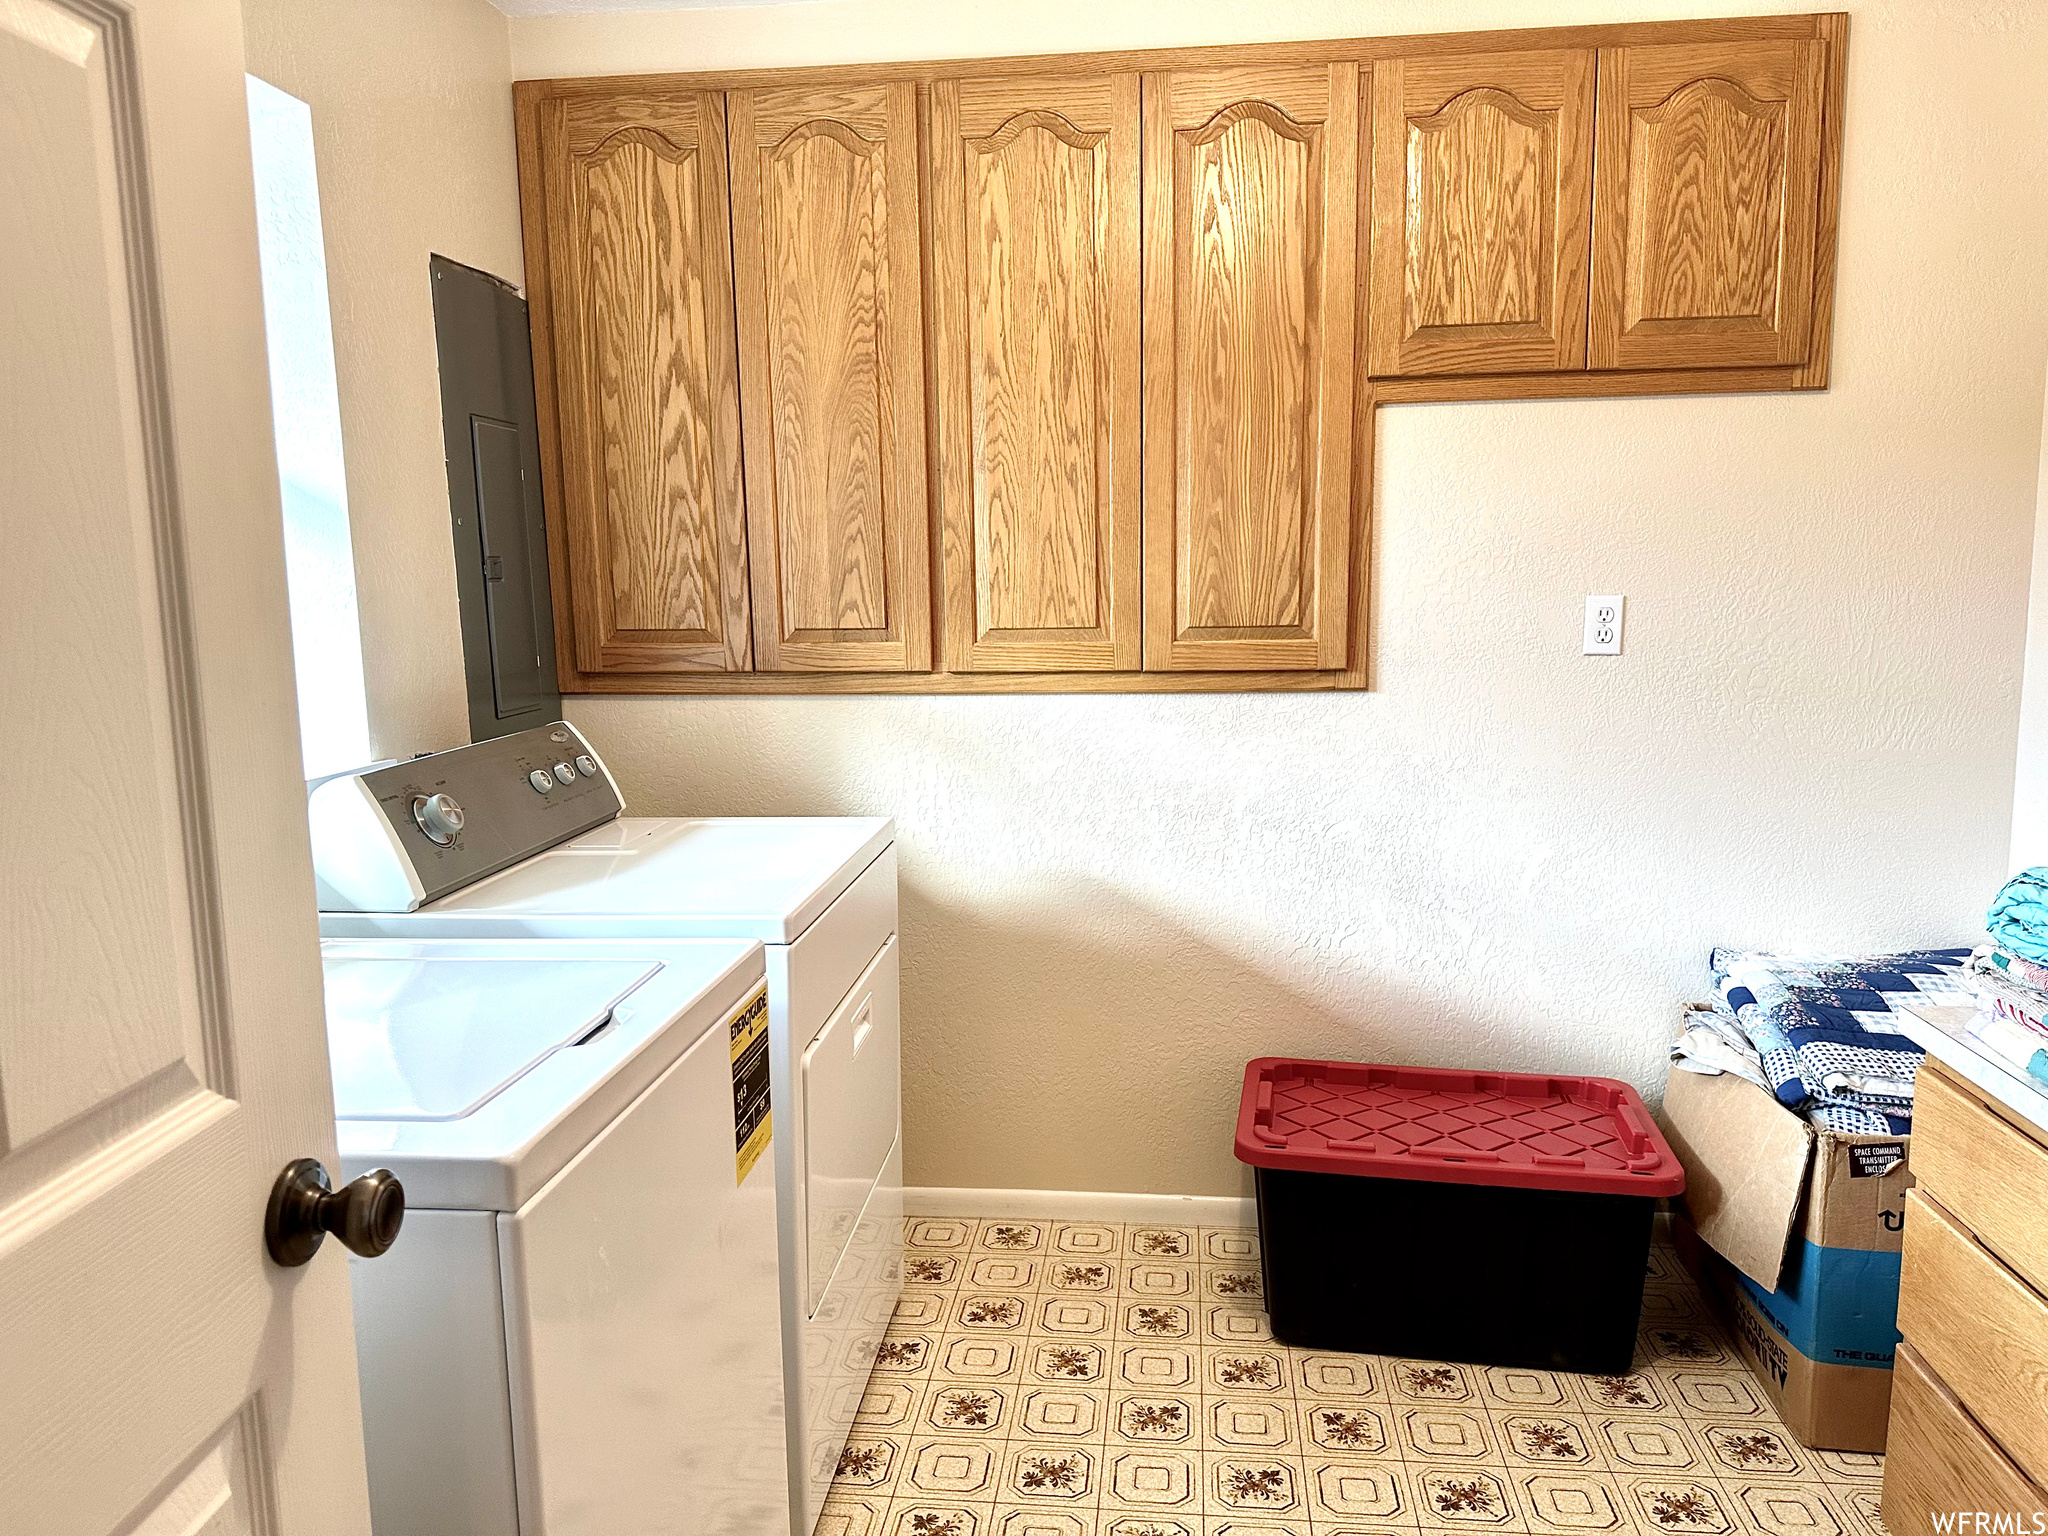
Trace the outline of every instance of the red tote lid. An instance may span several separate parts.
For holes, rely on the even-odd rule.
[[[1462,1071],[1262,1057],[1247,1065],[1234,1148],[1239,1161],[1263,1168],[1659,1198],[1683,1192],[1684,1172],[1635,1090],[1612,1079]]]

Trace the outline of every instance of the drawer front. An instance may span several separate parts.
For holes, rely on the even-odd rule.
[[[1915,1351],[1909,1346],[1899,1348],[1895,1364],[1888,1452],[1884,1472],[1882,1511],[1888,1529],[1901,1534],[1933,1531],[1932,1516],[1961,1510],[2012,1511],[2022,1513],[2021,1530],[2031,1529],[2025,1516],[2048,1511],[2048,1494],[2026,1477],[1985,1433]]]
[[[1916,1190],[1908,1195],[1899,1325],[1904,1338],[2007,1453],[2038,1483],[2048,1478],[2048,1374],[2048,1302],[2005,1268],[1941,1207]]]
[[[814,1314],[895,1143],[899,1121],[900,1003],[896,940],[891,938],[805,1051],[802,1061],[803,1157],[807,1212],[807,1312]]]
[[[1980,1240],[2040,1292],[2048,1293],[2048,1149],[1999,1117],[1930,1061],[1918,1077],[1911,1156],[1915,1173],[1933,1196]]]

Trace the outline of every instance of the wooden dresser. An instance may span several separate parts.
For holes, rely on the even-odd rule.
[[[2032,1533],[2035,1512],[2048,1512],[2048,1222],[2048,1133],[2033,1126],[1930,1056],[1920,1073],[1911,1150],[1918,1187],[1908,1195],[1898,1322],[1903,1339],[1897,1356],[1883,1497],[1883,1517],[1893,1536],[1926,1536],[1948,1512],[2018,1512],[2018,1524],[1983,1527]]]

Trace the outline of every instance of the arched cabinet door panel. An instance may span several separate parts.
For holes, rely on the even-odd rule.
[[[733,236],[756,669],[763,671],[924,671],[931,658],[915,86],[900,83],[844,88],[801,86],[731,92],[727,98],[732,147]]]
[[[1754,41],[1601,49],[1589,365],[1595,369],[1783,365],[1809,360],[1826,67],[1825,45],[1818,41]]]
[[[932,297],[939,421],[939,496],[947,666],[962,671],[1138,670],[1141,657],[1139,76],[941,80],[932,86]]]
[[[1372,66],[1372,234],[1370,369],[1376,377],[1553,371],[1582,368],[1585,363],[1587,274],[1593,162],[1594,55],[1591,49],[1390,59]]]
[[[719,93],[678,90],[551,100],[540,113],[541,165],[548,218],[546,280],[558,422],[562,504],[575,667],[582,672],[744,671],[751,663],[727,192],[725,110]]]
[[[1229,68],[1148,75],[1144,83],[1145,231],[1145,665],[1148,670],[1341,669],[1347,657],[1347,561],[1350,542],[1360,88],[1359,66]]]

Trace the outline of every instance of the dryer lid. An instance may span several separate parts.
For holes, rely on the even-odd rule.
[[[543,924],[582,924],[593,937],[648,932],[671,937],[747,937],[774,944],[793,943],[894,841],[894,820],[882,817],[763,817],[759,818],[620,818],[422,907],[417,915],[459,931],[464,919],[496,921],[537,933]],[[649,923],[645,930],[622,926],[620,921]]]
[[[329,1047],[337,1120],[450,1121],[468,1116],[551,1054],[593,1035],[617,1005],[662,968],[658,962],[630,960],[446,957],[418,958],[353,958],[331,955],[323,958]]]

